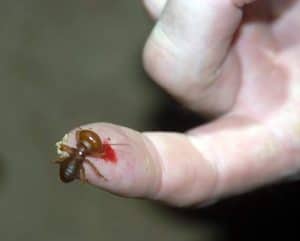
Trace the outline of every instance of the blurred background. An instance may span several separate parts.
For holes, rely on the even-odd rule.
[[[153,83],[145,74],[142,67],[141,56],[143,45],[153,25],[144,12],[139,1],[109,0],[46,0],[42,1],[34,0],[19,1],[15,0],[2,0],[0,4],[0,104],[1,111],[0,168],[0,240],[44,241],[119,240],[206,241],[233,240],[263,240],[281,236],[285,238],[298,232],[295,219],[300,217],[299,206],[299,190],[297,183],[289,183],[266,188],[221,202],[210,207],[199,210],[177,210],[146,201],[120,198],[88,186],[75,184],[63,185],[58,181],[58,169],[49,162],[55,157],[54,143],[67,131],[81,124],[99,121],[111,122],[139,130],[169,130],[182,131],[203,121],[178,106]]]

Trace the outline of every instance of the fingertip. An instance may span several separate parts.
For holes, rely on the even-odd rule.
[[[208,160],[205,160],[186,135],[177,133],[152,132],[142,133],[132,130],[128,128],[106,123],[95,123],[82,126],[74,129],[63,139],[63,143],[71,147],[76,147],[76,131],[89,129],[94,132],[101,138],[102,142],[109,144],[111,149],[115,154],[116,160],[111,160],[104,157],[87,156],[86,158],[96,167],[96,171],[87,161],[83,163],[86,178],[88,183],[112,193],[126,197],[132,197],[145,198],[159,201],[176,206],[188,206],[201,203],[211,199],[215,184],[215,175],[214,168]],[[102,175],[97,175],[98,171]]]
[[[154,163],[155,159],[151,158],[151,145],[140,133],[128,128],[108,123],[94,123],[81,126],[69,132],[63,139],[63,143],[72,147],[76,147],[76,131],[82,129],[87,129],[96,133],[101,139],[103,143],[107,143],[109,145],[108,156],[98,157],[86,156],[104,177],[102,178],[86,163],[83,164],[85,171],[88,183],[118,195],[129,197],[152,197],[159,187],[160,173],[159,166]]]

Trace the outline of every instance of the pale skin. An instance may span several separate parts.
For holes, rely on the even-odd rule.
[[[276,0],[271,1],[211,0],[144,0],[143,4],[156,24],[145,46],[144,53],[144,66],[149,75],[163,88],[186,106],[200,114],[215,117],[214,121],[197,127],[184,134],[178,133],[153,132],[141,133],[114,125],[99,123],[87,125],[99,134],[109,136],[113,142],[129,143],[129,147],[115,148],[119,158],[118,163],[114,165],[91,158],[92,162],[108,180],[101,179],[86,165],[86,177],[90,183],[109,191],[127,197],[139,197],[157,200],[176,206],[198,205],[230,195],[242,193],[294,175],[300,171],[300,36],[300,1]],[[68,144],[74,144],[74,130],[67,140]]]

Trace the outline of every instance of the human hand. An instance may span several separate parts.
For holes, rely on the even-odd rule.
[[[251,1],[231,0],[200,1],[196,0],[144,0],[146,8],[154,19],[159,19],[145,47],[144,62],[147,72],[165,89],[188,107],[200,113],[217,117],[214,121],[194,129],[185,134],[175,133],[139,133],[129,129],[109,124],[99,123],[88,125],[82,128],[91,128],[103,138],[109,137],[112,143],[129,144],[122,146],[113,146],[118,158],[116,164],[93,158],[89,158],[108,180],[100,179],[89,166],[85,166],[87,177],[90,183],[122,196],[147,198],[161,201],[177,206],[196,205],[225,196],[243,192],[297,173],[300,169],[300,70],[300,35],[297,30],[300,26],[300,2],[291,0],[258,1],[245,5]],[[74,130],[65,141],[68,145],[75,145]]]

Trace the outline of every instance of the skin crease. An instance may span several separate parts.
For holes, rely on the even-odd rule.
[[[134,162],[134,170],[127,169],[126,173],[119,167],[111,169],[104,163],[96,163],[106,176],[112,175],[109,183],[99,180],[88,170],[87,176],[92,184],[123,196],[148,198],[162,201],[171,205],[180,206],[198,205],[212,200],[247,191],[272,182],[279,181],[300,171],[300,69],[300,35],[297,30],[300,26],[300,1],[286,0],[253,1],[223,0],[205,1],[191,0],[187,1],[177,0],[143,0],[144,5],[152,18],[157,21],[144,49],[144,65],[146,70],[153,79],[167,91],[189,108],[200,113],[214,117],[213,121],[189,131],[185,134],[156,132],[142,133],[111,125],[105,127],[102,131],[111,130],[117,133],[121,128],[124,135],[123,142],[138,145],[139,149],[132,150],[131,155]],[[119,153],[120,160],[131,163],[128,158]],[[99,129],[103,124],[99,123],[92,126]],[[114,182],[114,175],[118,181]],[[68,142],[74,141],[69,138]]]

